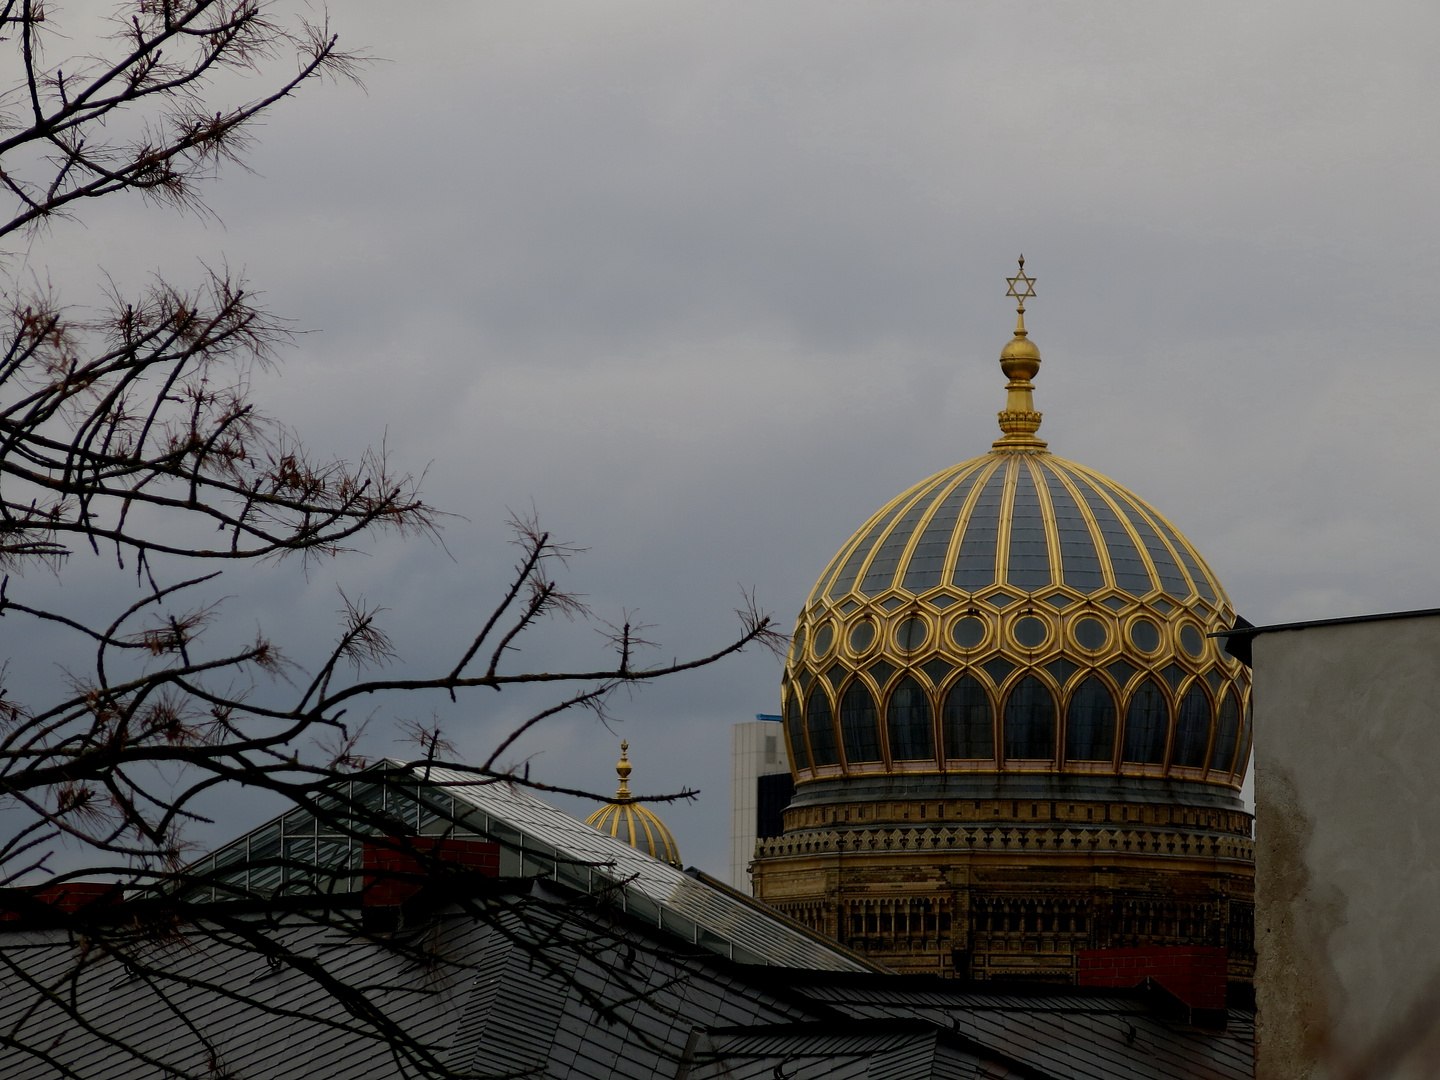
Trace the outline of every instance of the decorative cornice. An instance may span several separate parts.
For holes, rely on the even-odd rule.
[[[1181,859],[1217,859],[1254,864],[1254,843],[1249,838],[1204,830],[1098,827],[1040,827],[996,825],[951,827],[898,827],[848,830],[826,829],[796,831],[757,843],[756,860],[763,861],[830,854],[903,852],[957,854],[1023,853],[1032,854],[1071,854],[1110,853]]]

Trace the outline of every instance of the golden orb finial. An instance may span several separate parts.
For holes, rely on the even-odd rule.
[[[1008,378],[1006,408],[998,414],[999,425],[1004,435],[992,445],[994,449],[1004,451],[1042,451],[1048,444],[1036,436],[1041,422],[1041,413],[1034,410],[1032,377],[1038,372],[1041,361],[1039,349],[1030,339],[1024,322],[1025,301],[1036,296],[1034,289],[1035,279],[1024,274],[1025,259],[1021,254],[1017,276],[1006,278],[1009,288],[1006,295],[1017,299],[1017,323],[1013,338],[1002,350],[1000,361],[1002,371]]]
[[[628,778],[633,768],[628,760],[628,741],[621,740],[621,756],[616,766],[619,783],[615,801],[630,801],[632,797],[628,787]]]

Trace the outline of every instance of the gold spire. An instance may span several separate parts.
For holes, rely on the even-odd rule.
[[[1047,443],[1036,436],[1041,422],[1041,413],[1034,410],[1032,380],[1041,363],[1039,348],[1029,340],[1024,321],[1026,299],[1035,298],[1034,279],[1024,273],[1024,258],[1021,254],[1017,276],[1007,278],[1009,288],[1006,295],[1017,299],[1017,324],[1013,338],[1002,350],[1000,365],[1008,379],[1006,408],[998,414],[999,425],[1004,435],[992,445],[994,449],[1005,451],[1039,451],[1046,449]]]
[[[621,756],[616,768],[619,783],[614,802],[628,802],[633,799],[628,787],[628,778],[632,770],[632,765],[627,761],[628,741],[621,740]]]

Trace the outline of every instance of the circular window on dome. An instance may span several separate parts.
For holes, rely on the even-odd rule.
[[[1142,652],[1150,653],[1158,649],[1160,642],[1160,635],[1157,626],[1148,619],[1138,619],[1130,626],[1130,639],[1134,646]]]
[[[1048,626],[1041,620],[1032,616],[1027,616],[1021,618],[1014,623],[1011,631],[1017,643],[1025,648],[1032,649],[1037,648],[1044,644],[1049,635]]]
[[[920,649],[927,641],[929,633],[929,626],[922,618],[912,617],[903,621],[896,630],[896,642],[899,648],[906,651],[912,651]]]
[[[817,659],[822,658],[829,653],[833,642],[834,632],[831,624],[827,623],[819,628],[815,635],[812,645],[812,653]]]
[[[1204,647],[1204,640],[1199,630],[1193,625],[1188,623],[1182,626],[1179,635],[1180,642],[1185,651],[1193,657],[1200,657]]]
[[[875,638],[875,624],[867,619],[856,625],[852,630],[849,637],[849,646],[852,651],[859,653],[866,651],[872,644]]]
[[[1072,627],[1072,632],[1076,642],[1083,648],[1090,650],[1100,650],[1105,646],[1108,640],[1108,631],[1104,623],[1094,617],[1085,617],[1074,623]]]
[[[966,649],[974,648],[984,640],[986,631],[985,624],[980,619],[970,616],[958,620],[954,625],[951,631],[952,640],[959,648]]]

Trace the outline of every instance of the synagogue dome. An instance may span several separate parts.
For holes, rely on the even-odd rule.
[[[619,783],[616,796],[586,818],[586,823],[607,835],[612,836],[654,858],[682,869],[677,845],[670,830],[655,813],[642,803],[637,802],[628,787],[628,779],[632,770],[628,757],[628,742],[622,741],[620,759],[616,766]]]
[[[1234,806],[1248,757],[1248,673],[1208,635],[1234,626],[1234,612],[1216,576],[1178,529],[1146,501],[1099,473],[1049,453],[1031,397],[1040,354],[1024,328],[1022,295],[1019,326],[1000,359],[1009,381],[1007,408],[999,414],[1002,436],[986,454],[938,472],[883,506],[842,546],[819,579],[798,619],[781,693],[799,806],[817,797],[844,798],[843,789],[879,794],[872,778],[941,776],[950,795],[1001,794],[1000,777],[1029,778],[1028,797],[1045,795],[1044,776],[1068,781],[1069,794],[1162,781],[1167,800],[1183,789],[1182,802]]]

